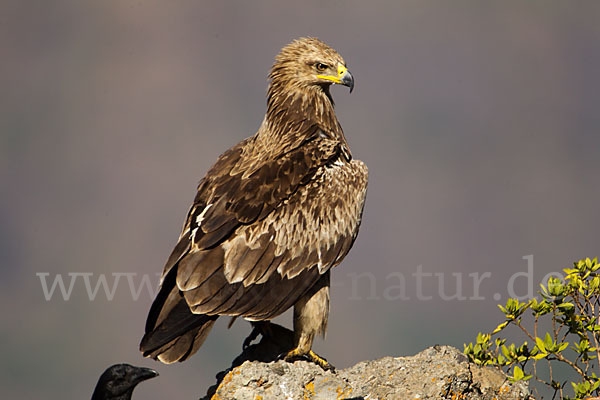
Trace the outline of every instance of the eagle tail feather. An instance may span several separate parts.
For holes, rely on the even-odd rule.
[[[170,271],[164,281],[159,294],[152,305],[146,325],[146,330],[140,344],[140,349],[144,357],[149,357],[168,364],[178,361],[184,361],[197,351],[206,338],[219,315],[193,314],[174,282],[175,273],[176,269]]]

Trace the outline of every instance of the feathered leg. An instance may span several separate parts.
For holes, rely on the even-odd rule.
[[[295,348],[286,354],[284,358],[287,361],[294,361],[298,359],[307,359],[327,370],[335,368],[326,360],[312,351],[312,346],[315,335],[320,334],[325,335],[327,325],[329,310],[329,302],[330,274],[328,270],[322,277],[294,306],[294,338]]]

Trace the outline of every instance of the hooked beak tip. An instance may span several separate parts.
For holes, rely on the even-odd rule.
[[[353,75],[349,72],[351,71],[346,70],[340,79],[341,84],[342,84],[350,88],[350,92],[351,94],[354,88],[354,80]]]

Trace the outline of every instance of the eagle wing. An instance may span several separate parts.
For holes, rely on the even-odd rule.
[[[251,320],[269,320],[287,310],[333,266],[338,264],[349,251],[357,235],[366,193],[367,169],[362,162],[348,159],[344,145],[323,135],[316,135],[284,154],[264,160],[256,159],[254,163],[248,163],[248,150],[255,146],[254,138],[247,139],[223,154],[199,184],[194,203],[189,212],[179,240],[165,266],[159,294],[151,309],[146,326],[147,335],[154,330],[160,330],[163,343],[206,321],[200,321],[182,311],[182,307],[206,318],[219,315],[243,316]]]

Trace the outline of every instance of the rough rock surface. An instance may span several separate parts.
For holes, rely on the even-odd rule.
[[[260,343],[249,347],[233,362],[232,368],[217,375],[217,384],[210,388],[203,400],[294,400],[298,399],[325,400],[333,399],[362,400],[407,399],[500,400],[530,399],[526,382],[512,383],[501,370],[488,367],[480,367],[467,361],[466,357],[457,349],[449,346],[433,346],[411,357],[387,357],[372,361],[364,361],[346,369],[333,372],[323,370],[314,364],[303,360],[290,363],[284,361],[266,362],[275,359],[277,354],[291,347],[291,331],[275,325],[280,332],[272,337],[284,338],[276,343],[271,339],[263,339]]]

